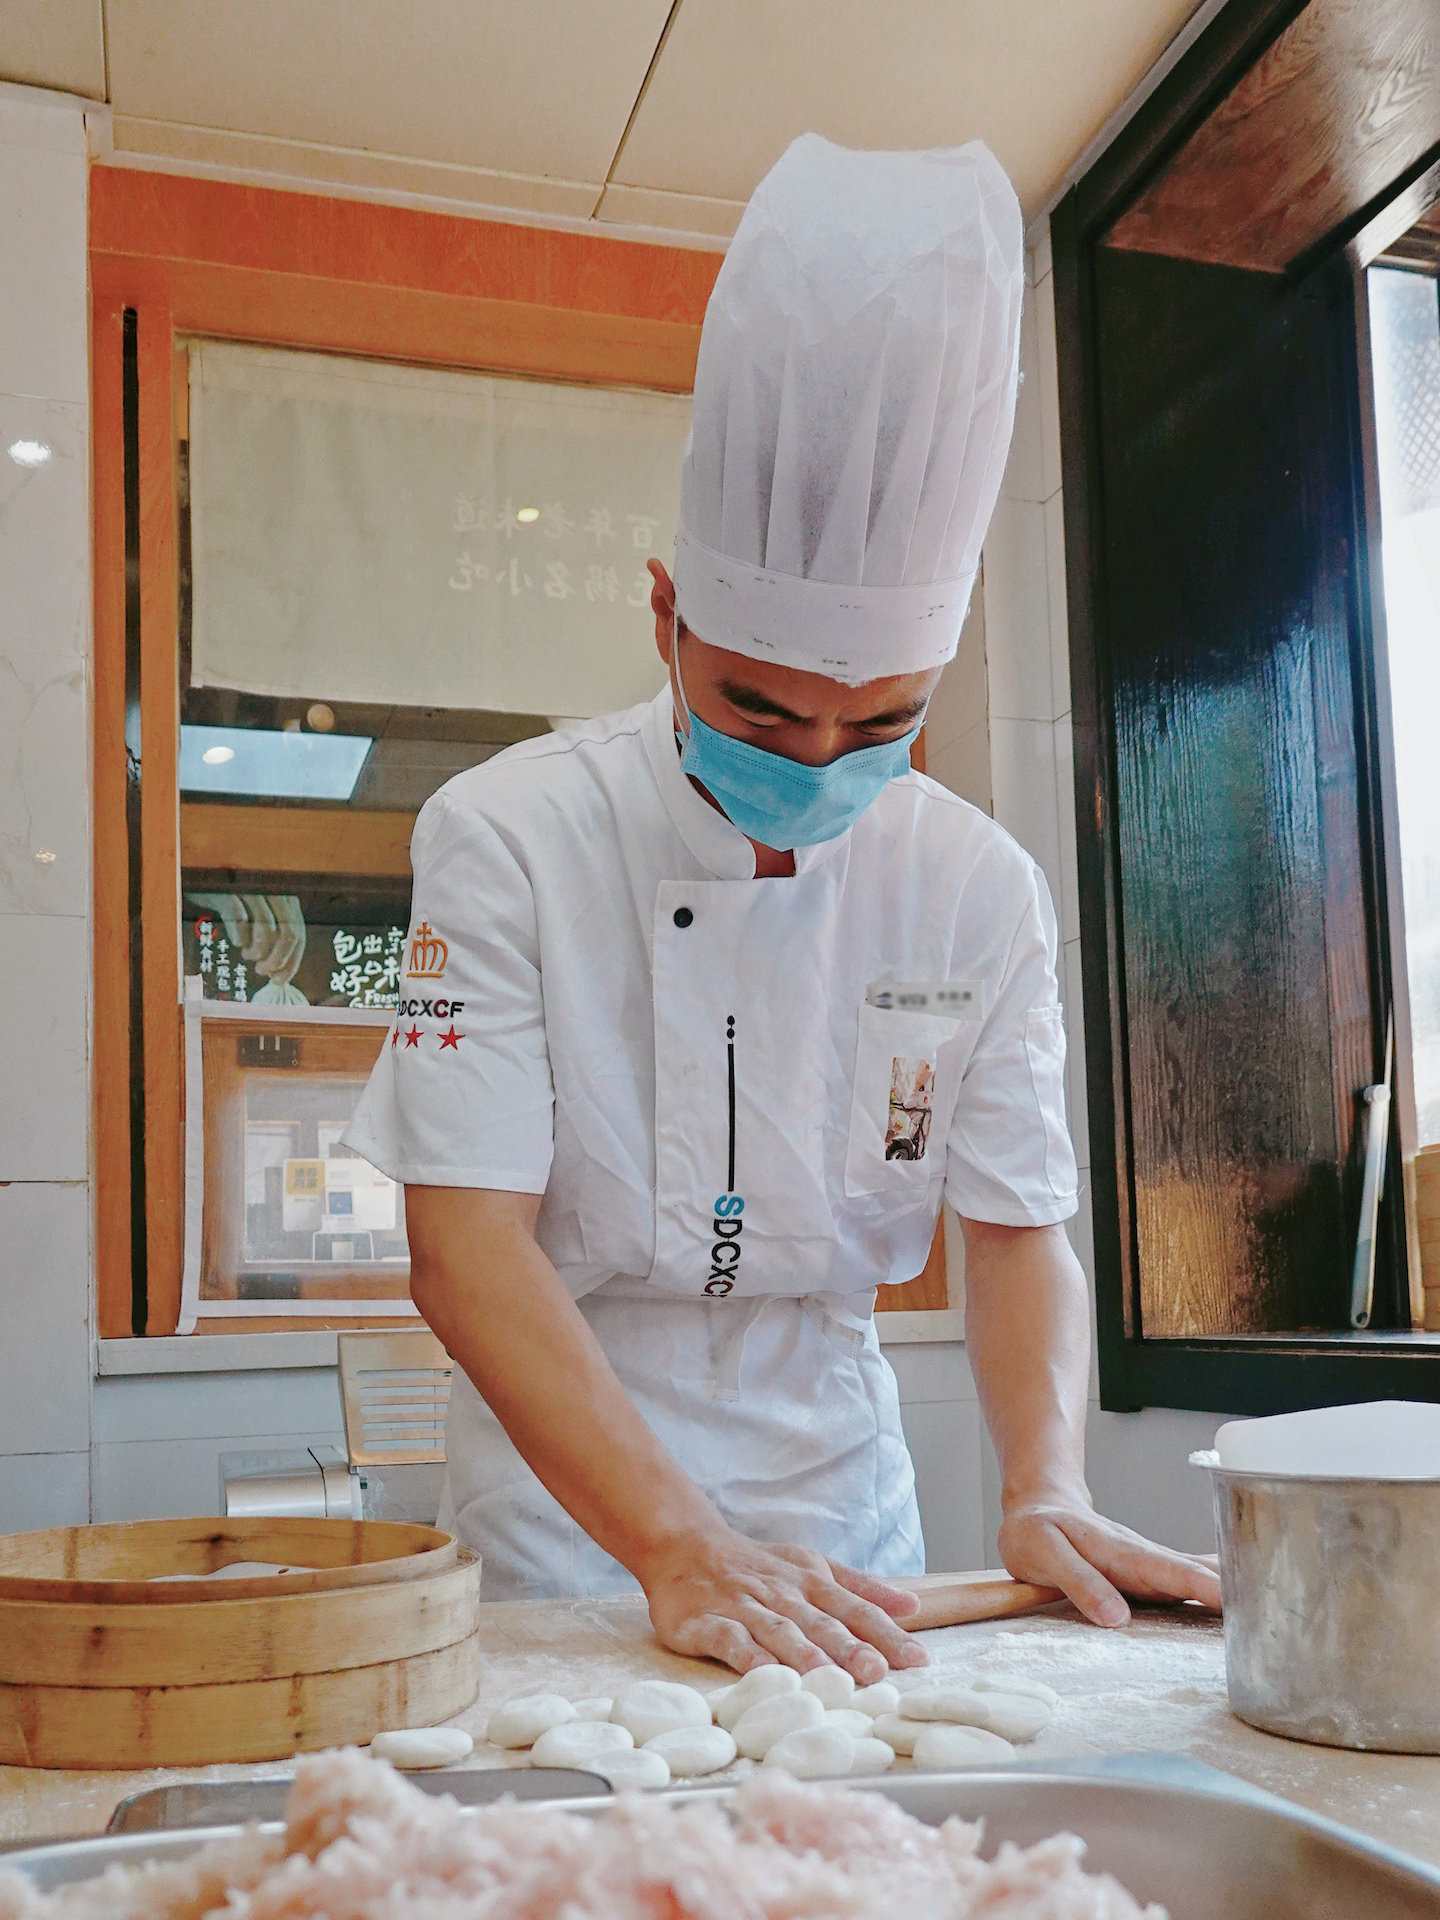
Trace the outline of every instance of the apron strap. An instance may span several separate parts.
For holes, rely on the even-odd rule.
[[[821,1293],[798,1296],[798,1303],[845,1359],[855,1360],[865,1348],[873,1316],[875,1291],[848,1295]],[[719,1307],[723,1320],[716,1347],[713,1397],[716,1401],[737,1402],[741,1396],[741,1377],[745,1339],[764,1308],[778,1300],[797,1300],[797,1296],[759,1295]]]

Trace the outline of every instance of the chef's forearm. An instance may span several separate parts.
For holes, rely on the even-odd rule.
[[[1001,1465],[1003,1502],[1006,1509],[1059,1498],[1088,1500],[1084,1479],[1084,1433],[1089,1369],[1089,1318],[1084,1277],[1062,1228],[1010,1228],[965,1220],[966,1254],[966,1339],[981,1404]]]
[[[677,1540],[724,1527],[719,1514],[654,1436],[623,1388],[586,1322],[533,1235],[539,1202],[535,1196],[470,1189],[406,1187],[407,1228],[412,1260],[411,1290],[417,1307],[492,1409],[516,1448],[547,1489],[595,1541],[634,1573]]]

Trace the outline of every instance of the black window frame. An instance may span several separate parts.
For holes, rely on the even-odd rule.
[[[1100,1396],[1106,1411],[1155,1407],[1247,1415],[1387,1397],[1440,1401],[1440,1337],[1413,1331],[1148,1340],[1127,1334],[1126,1289],[1132,1284],[1136,1250],[1121,984],[1113,717],[1103,594],[1098,392],[1099,356],[1094,316],[1093,253],[1110,224],[1303,8],[1307,0],[1230,0],[1054,209],[1050,226],[1054,272],[1074,749],[1075,790]],[[1375,881],[1370,912],[1377,989],[1388,1001],[1390,973],[1373,648],[1377,619],[1370,559],[1378,527],[1373,469],[1364,461],[1355,474],[1362,716],[1361,805]],[[1355,321],[1356,443],[1369,444],[1362,381],[1368,350],[1363,311]],[[1386,1185],[1393,1245],[1404,1250],[1402,1182],[1393,1176]],[[1392,1175],[1399,1164],[1392,1128]]]

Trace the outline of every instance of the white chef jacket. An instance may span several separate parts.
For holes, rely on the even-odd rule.
[[[1054,1224],[1076,1210],[1076,1167],[1063,1113],[1064,1036],[1056,983],[1056,926],[1043,876],[1028,855],[988,817],[917,772],[895,780],[845,835],[796,852],[794,877],[755,879],[751,844],[680,772],[668,685],[652,703],[516,746],[449,782],[422,809],[412,843],[415,891],[398,1016],[345,1141],[399,1181],[539,1193],[537,1237],[650,1426],[735,1524],[753,1537],[804,1544],[880,1574],[921,1570],[923,1549],[893,1377],[873,1332],[874,1287],[912,1278],[924,1265],[944,1195],[962,1216],[1013,1226]],[[495,1597],[634,1589],[538,1484],[470,1383],[457,1374],[446,1435],[451,1497],[458,1530],[482,1552],[484,1589]]]

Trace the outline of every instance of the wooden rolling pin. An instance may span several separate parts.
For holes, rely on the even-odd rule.
[[[1000,1618],[1027,1612],[1063,1598],[1059,1590],[1018,1581],[1003,1572],[986,1570],[961,1573],[934,1573],[908,1578],[888,1579],[888,1584],[915,1593],[921,1600],[920,1612],[907,1618],[901,1623],[909,1632]]]

